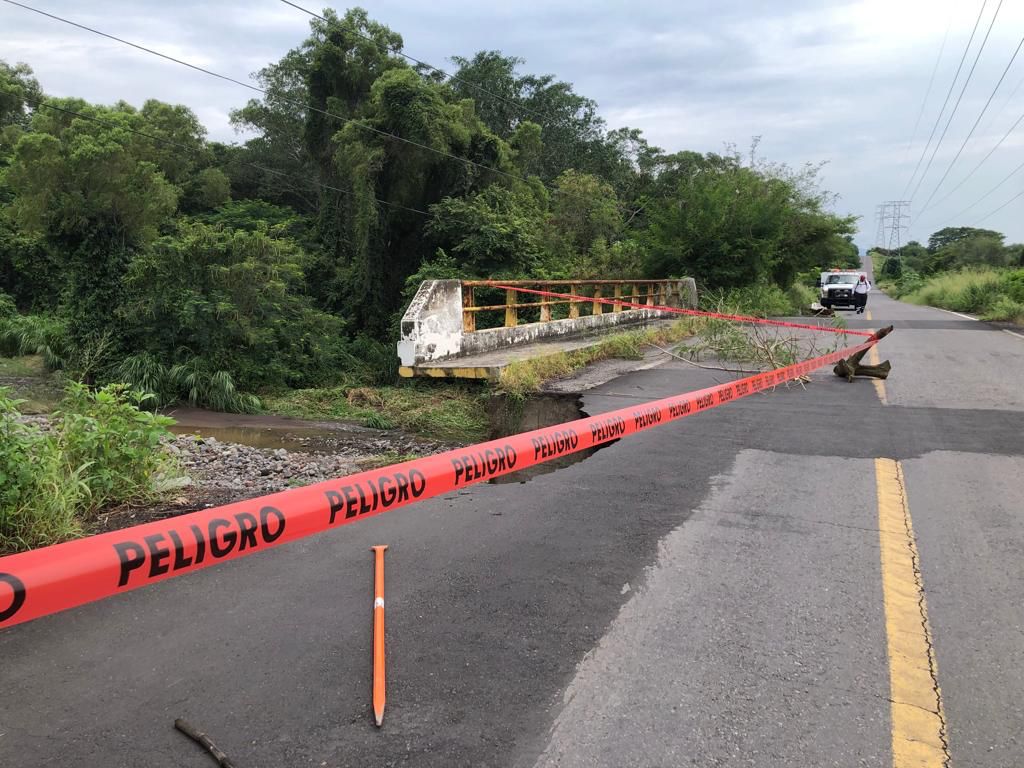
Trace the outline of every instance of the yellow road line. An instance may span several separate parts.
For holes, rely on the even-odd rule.
[[[901,464],[891,459],[878,458],[875,462],[879,516],[882,580],[890,677],[893,768],[942,768],[948,765],[949,757],[946,727],[928,618],[920,567]]]
[[[867,321],[871,321],[873,319],[870,310],[865,309],[865,318]]]
[[[878,379],[871,379],[881,404],[888,404],[887,397],[887,393],[884,380]],[[873,365],[878,365],[881,361],[877,350],[877,346],[872,346],[867,353],[868,364]]]

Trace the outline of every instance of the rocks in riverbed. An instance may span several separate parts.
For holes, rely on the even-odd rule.
[[[200,489],[223,489],[245,492],[240,496],[255,496],[321,481],[358,471],[359,467],[352,457],[336,455],[295,453],[282,449],[268,450],[192,436],[178,436],[168,443],[168,449],[176,454],[183,469],[195,478]]]

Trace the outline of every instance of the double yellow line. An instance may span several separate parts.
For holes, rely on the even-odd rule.
[[[879,518],[881,565],[890,678],[893,768],[944,768],[950,760],[946,725],[920,566],[901,463],[891,459],[879,458],[875,462]]]

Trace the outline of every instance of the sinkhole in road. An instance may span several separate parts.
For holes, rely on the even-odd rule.
[[[496,395],[489,400],[487,409],[490,423],[490,438],[494,439],[573,421],[587,416],[582,407],[582,400],[579,394],[549,393],[540,393],[527,398],[513,398],[503,395]],[[558,457],[506,475],[490,479],[490,484],[525,483],[534,477],[560,470],[584,460],[611,442],[599,446]]]

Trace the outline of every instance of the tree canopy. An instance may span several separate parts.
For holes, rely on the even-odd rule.
[[[834,200],[818,186],[817,166],[794,169],[761,161],[756,153],[667,151],[652,145],[636,127],[608,127],[594,102],[554,75],[529,73],[523,59],[491,49],[453,58],[454,78],[405,62],[401,35],[356,8],[311,20],[307,38],[253,75],[266,94],[231,111],[231,123],[246,136],[239,144],[210,141],[198,117],[186,107],[148,99],[140,106],[45,98],[28,65],[0,63],[0,288],[21,311],[47,312],[60,320],[77,350],[103,347],[107,359],[99,379],[145,365],[192,371],[185,378],[222,372],[250,390],[323,381],[354,364],[369,342],[389,348],[412,281],[428,276],[629,278],[693,276],[706,288],[772,283],[785,287],[810,268],[858,260],[851,238],[853,219],[832,212]],[[928,252],[960,247],[976,258],[996,259],[990,245],[949,236]]]

